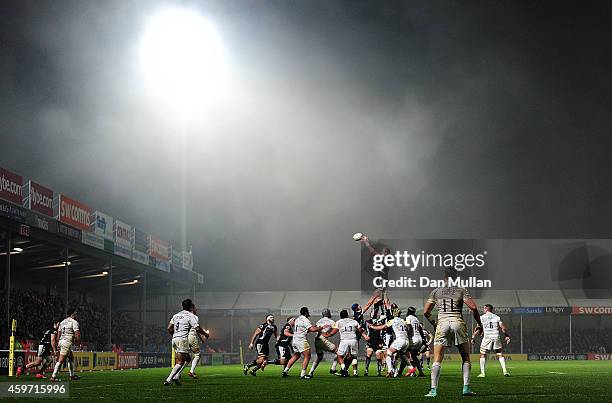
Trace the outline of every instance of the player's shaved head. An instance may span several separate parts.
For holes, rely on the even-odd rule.
[[[444,275],[446,279],[456,279],[458,275],[458,273],[456,269],[452,266],[448,266],[450,267],[445,267],[445,275]]]
[[[344,309],[340,311],[340,318],[348,318],[348,311],[345,309]]]
[[[191,311],[194,306],[194,305],[191,299],[186,299],[182,301],[182,305],[183,309],[187,311]]]

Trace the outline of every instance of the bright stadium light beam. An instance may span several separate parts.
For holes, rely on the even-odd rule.
[[[192,10],[179,8],[164,10],[148,19],[140,44],[140,68],[151,89],[165,105],[177,110],[183,114],[212,101],[222,92],[226,83],[226,58],[221,39],[213,25],[200,14]]]

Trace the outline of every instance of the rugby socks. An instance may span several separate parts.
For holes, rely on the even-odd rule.
[[[486,361],[486,357],[481,357],[480,360],[480,372],[481,374],[485,374]],[[505,366],[505,362],[504,365],[501,367],[504,368]],[[501,360],[500,363],[501,365]]]
[[[69,375],[70,377],[74,376],[74,370],[72,361],[68,360],[67,362],[68,372],[69,370]]]
[[[468,386],[470,382],[470,376],[471,366],[471,362],[467,361],[463,362],[463,378],[464,386]]]
[[[365,363],[365,371],[368,372],[369,370],[370,363],[371,361],[371,357],[366,356]]]
[[[177,379],[176,380],[180,379],[181,375],[181,374],[184,369],[188,364],[188,361],[185,361],[180,367],[175,375],[173,379]]]
[[[171,382],[174,377],[178,372],[182,366],[181,364],[175,364],[175,365],[171,371],[171,372],[167,379],[166,380],[167,382]]]
[[[505,358],[506,357],[500,356],[499,358],[499,362],[502,368],[504,374],[507,373]]]
[[[309,372],[309,375],[313,375],[316,368],[319,364],[320,361],[316,360],[314,360],[311,366],[311,368]]]
[[[382,365],[381,360],[378,360],[377,358],[377,372],[380,374],[382,370]]]
[[[257,360],[253,360],[250,364],[247,365],[247,368],[250,368],[254,366],[255,366],[259,365],[257,364]]]
[[[56,377],[59,371],[61,364],[59,361],[57,362],[56,362],[52,376],[54,378]]]
[[[200,360],[200,355],[201,354],[198,353],[194,354],[194,357],[191,363],[191,367],[190,371],[191,373],[195,373],[195,370]]]
[[[394,372],[394,367],[392,362],[392,358],[390,355],[386,355],[385,362],[386,360],[387,368],[387,373]]]
[[[300,377],[304,377],[306,374],[306,370],[304,369],[302,369],[300,375]]]
[[[431,368],[431,386],[432,390],[437,388],[440,375],[441,368],[441,364],[438,362],[434,362]]]
[[[331,367],[331,370],[334,371],[336,370],[337,364],[338,363],[337,360],[334,360]]]

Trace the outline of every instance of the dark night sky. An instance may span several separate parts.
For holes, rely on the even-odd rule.
[[[375,238],[612,237],[612,196],[609,161],[612,154],[612,2],[508,1],[219,1],[191,2],[113,1],[17,1],[0,3],[0,165],[167,239],[180,239],[181,160],[187,168],[188,240],[194,245],[195,259],[210,289],[358,289],[359,249],[349,236],[359,230]],[[148,98],[136,65],[138,41],[148,15],[174,4],[197,9],[216,25],[231,60],[234,89],[229,101],[201,113],[190,133],[189,147],[180,148],[173,116],[164,116]]]

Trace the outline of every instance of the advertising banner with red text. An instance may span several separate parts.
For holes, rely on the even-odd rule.
[[[90,222],[90,217],[92,210],[84,204],[68,197],[60,193],[54,199],[54,216],[59,221],[84,231],[91,231]]]

